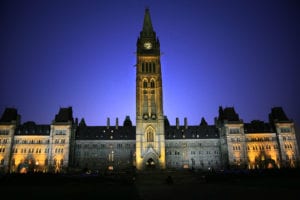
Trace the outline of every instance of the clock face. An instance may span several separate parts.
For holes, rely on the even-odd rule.
[[[144,45],[145,49],[151,49],[152,47],[152,43],[150,42],[145,42]]]

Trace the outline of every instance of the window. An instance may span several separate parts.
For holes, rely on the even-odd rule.
[[[153,73],[157,72],[156,71],[156,67],[154,62],[153,64]]]
[[[148,130],[147,133],[147,142],[154,142],[154,138],[153,131],[152,130]]]
[[[152,87],[150,88],[154,88],[155,86],[154,80],[151,80],[150,86]]]
[[[66,135],[66,130],[56,130],[55,133],[57,135]]]
[[[282,133],[286,133],[291,132],[291,129],[287,127],[282,127],[284,128],[280,128],[280,132]]]
[[[9,134],[9,130],[5,129],[4,130],[0,130],[0,135],[8,135]]]
[[[145,79],[143,82],[143,87],[146,88],[147,88],[147,81]]]
[[[111,153],[109,153],[109,157],[108,158],[110,162],[113,162],[114,160],[114,151],[111,151]]]
[[[230,134],[236,134],[240,132],[239,128],[230,128],[229,131]]]

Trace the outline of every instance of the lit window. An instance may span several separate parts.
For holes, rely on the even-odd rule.
[[[154,137],[153,132],[152,130],[148,130],[147,135],[147,142],[153,142],[154,141]]]

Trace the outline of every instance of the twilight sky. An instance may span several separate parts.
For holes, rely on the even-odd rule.
[[[175,118],[179,116],[181,125],[184,117],[188,117],[188,124],[197,125],[204,116],[209,124],[213,124],[219,107],[234,106],[240,117],[246,122],[256,119],[268,121],[268,116],[273,106],[282,106],[288,117],[293,119],[299,127],[300,121],[300,13],[298,1],[256,0],[205,0],[180,0],[126,0],[34,0],[2,0],[0,4],[0,112],[3,113],[5,107],[15,107],[21,115],[22,123],[30,120],[40,124],[50,124],[60,107],[73,106],[74,117],[85,118],[87,125],[105,125],[107,116],[111,118],[111,125],[115,124],[114,120],[117,116],[121,124],[128,114],[135,125],[135,85],[136,41],[142,28],[145,7],[149,6],[153,26],[161,42],[164,112],[171,124],[175,125]]]

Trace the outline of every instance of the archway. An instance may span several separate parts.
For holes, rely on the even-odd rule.
[[[145,165],[147,169],[155,169],[157,163],[151,158],[150,158],[146,161]]]

